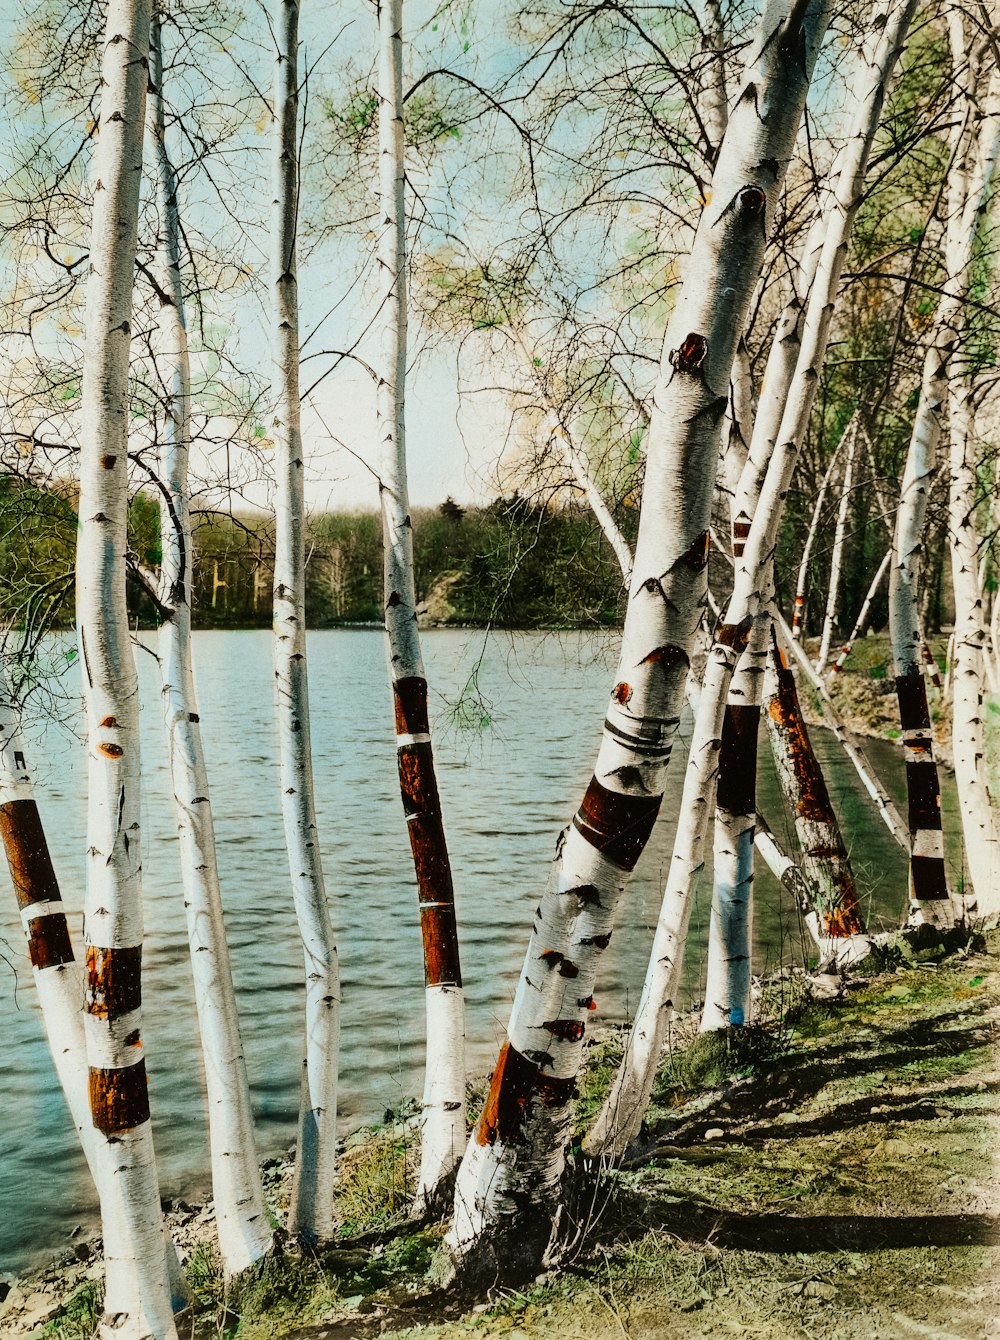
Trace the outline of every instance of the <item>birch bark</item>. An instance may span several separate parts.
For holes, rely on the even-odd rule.
[[[683,698],[691,646],[703,597],[710,508],[720,431],[737,343],[760,267],[776,197],[800,120],[808,82],[830,11],[826,3],[774,3],[766,7],[714,173],[711,199],[699,223],[687,272],[666,336],[648,438],[646,483],[617,679],[612,690],[595,772],[578,814],[560,836],[547,889],[541,898],[510,1020],[483,1112],[458,1174],[454,1219],[446,1241],[464,1272],[496,1277],[542,1256],[558,1218],[557,1193],[571,1117],[571,1101],[599,958],[611,938],[617,902],[652,830],[662,797],[664,776]]]
[[[427,1055],[422,1108],[421,1158],[414,1212],[436,1206],[459,1160],[467,1138],[464,1004],[452,876],[434,764],[428,711],[427,686],[416,620],[416,597],[405,449],[405,385],[407,349],[406,242],[402,76],[402,0],[379,0],[379,211],[378,262],[381,274],[381,300],[377,323],[379,349],[377,398],[380,493],[383,535],[386,644],[394,702],[400,787],[416,875],[424,952]]]
[[[189,506],[190,378],[180,259],[180,234],[176,177],[166,147],[160,21],[153,16],[150,41],[149,133],[156,161],[158,315],[155,360],[166,403],[160,451],[162,555],[159,596],[166,615],[159,634],[161,694],[176,812],[187,926],[207,1092],[213,1192],[219,1248],[226,1276],[237,1274],[264,1254],[272,1243],[254,1140],[252,1110],[224,923],[206,762],[203,748],[191,649],[192,543]]]
[[[77,561],[77,620],[87,721],[88,783],[85,1028],[96,1177],[101,1205],[106,1287],[100,1334],[110,1340],[174,1340],[176,1334],[170,1301],[140,1024],[142,943],[138,687],[129,633],[125,583],[129,353],[148,62],[150,12],[148,0],[110,0],[103,56],[99,126],[94,159],[94,192],[82,391],[81,467]]]
[[[61,1087],[95,1182],[94,1136],[89,1099],[86,1043],[84,1032],[82,976],[75,959],[62,898],[36,802],[24,744],[3,669],[0,664],[0,831],[25,934],[46,1036]]]
[[[273,218],[271,268],[271,333],[275,411],[272,432],[275,466],[275,560],[273,601],[275,702],[283,819],[294,903],[304,955],[306,1033],[296,1157],[288,1229],[310,1243],[328,1240],[334,1229],[333,1186],[336,1169],[336,1121],[340,993],[339,968],[324,880],[315,811],[309,707],[305,612],[304,457],[301,429],[296,238],[299,200],[298,128],[298,0],[275,0],[272,19],[276,48],[273,100],[272,146]]]
[[[836,522],[834,542],[831,558],[830,582],[816,673],[822,674],[828,664],[837,610],[848,512],[853,484],[853,473],[858,431],[858,422],[856,417],[850,430]]]

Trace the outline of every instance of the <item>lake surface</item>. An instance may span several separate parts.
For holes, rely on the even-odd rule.
[[[535,907],[560,828],[570,819],[590,776],[615,659],[616,639],[607,633],[485,635],[445,629],[424,635],[444,815],[454,869],[466,993],[470,1072],[488,1072],[503,1034]],[[345,1132],[420,1094],[422,1080],[423,977],[414,880],[400,805],[382,635],[378,630],[334,630],[309,634],[310,678],[319,830],[340,949],[343,991],[340,1123]],[[278,806],[269,632],[195,633],[195,652],[228,929],[262,1156],[285,1151],[295,1137],[302,1029],[302,966]],[[201,1076],[175,835],[154,659],[139,652],[143,713],[145,919],[143,1027],[162,1194],[195,1196],[209,1181]],[[44,1041],[10,885],[0,899],[0,994],[9,1032],[0,1065],[5,1117],[0,1153],[0,1271],[14,1272],[65,1247],[73,1226],[94,1222],[97,1207]],[[599,1021],[626,1019],[638,997],[670,852],[684,767],[677,749],[658,826],[629,888],[596,991]],[[49,720],[29,731],[36,792],[80,955],[85,811],[83,748],[67,727]],[[817,730],[816,741],[867,899],[869,926],[898,922],[905,902],[905,863],[832,737]],[[808,947],[796,913],[765,869],[756,880],[755,972],[801,957]],[[697,997],[703,966],[711,886],[705,879],[695,906],[687,962],[687,997]],[[763,738],[759,807],[787,846],[791,837]],[[902,762],[896,749],[874,742],[869,752],[894,796],[902,797]],[[945,804],[955,823],[953,787],[946,786]]]

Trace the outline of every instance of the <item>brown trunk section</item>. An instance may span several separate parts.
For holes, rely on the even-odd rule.
[[[135,1064],[121,1068],[105,1069],[91,1068],[89,1072],[89,1095],[94,1127],[107,1135],[114,1135],[139,1126],[150,1118],[147,1081],[144,1060],[140,1059]]]
[[[75,962],[67,920],[63,913],[55,913],[30,919],[27,928],[29,956],[33,967],[40,969]]]
[[[721,742],[718,759],[717,808],[727,813],[738,815],[754,815],[756,808],[756,785],[757,741],[760,717],[760,707],[749,705],[732,705],[727,703],[724,714]]]
[[[445,835],[430,740],[398,747],[397,757],[401,794],[416,876],[424,952],[425,985],[462,987],[452,874]],[[429,733],[426,680],[420,677],[407,677],[394,682],[396,734],[420,735]]]
[[[610,791],[593,776],[573,824],[579,833],[608,859],[624,870],[631,871],[637,862],[651,834],[662,800],[662,796],[638,796]]]
[[[771,705],[771,715],[783,731],[788,744],[796,783],[796,811],[802,818],[826,826],[831,840],[823,849],[811,849],[805,855],[826,862],[833,898],[832,905],[818,907],[828,936],[835,938],[863,934],[865,930],[846,850],[821,768],[813,750],[801,709],[794,676],[779,647],[772,628],[772,659],[776,673],[778,693]],[[826,893],[822,883],[816,882],[819,895]]]
[[[498,1140],[505,1144],[519,1142],[529,1104],[536,1103],[547,1108],[559,1108],[569,1102],[575,1091],[574,1079],[560,1079],[543,1076],[536,1065],[518,1052],[509,1042],[505,1042],[500,1052],[480,1120],[476,1129],[476,1140],[481,1145],[491,1145]]]
[[[33,799],[22,799],[0,805],[0,835],[3,841],[19,908],[24,908],[36,902],[62,901],[36,803]]]
[[[908,803],[908,825],[911,842],[919,831],[942,831],[939,779],[933,753],[933,738],[924,675],[917,669],[896,679],[896,690],[899,707],[901,729],[905,732],[922,731],[922,735],[914,735],[906,743],[906,748],[925,756],[918,759],[906,759],[906,772]],[[946,900],[949,896],[945,864],[942,857],[911,855],[910,865],[913,895],[917,901]]]
[[[141,945],[122,948],[105,948],[97,946],[87,946],[85,985],[85,1010],[90,1014],[110,1022],[141,1007]]]

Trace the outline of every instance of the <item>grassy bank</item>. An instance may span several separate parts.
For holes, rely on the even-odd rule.
[[[302,1255],[288,1244],[237,1291],[225,1291],[210,1241],[210,1211],[180,1210],[187,1276],[198,1299],[185,1335],[334,1340],[361,1337],[589,1340],[681,1340],[746,1334],[770,1340],[931,1336],[983,1340],[1000,1334],[997,1141],[1000,1083],[995,1047],[1000,1008],[1000,936],[944,956],[940,948],[906,945],[867,963],[830,999],[835,984],[789,973],[767,984],[757,1026],[706,1037],[686,1036],[683,1023],[661,1071],[642,1144],[620,1168],[576,1169],[573,1216],[581,1237],[558,1272],[484,1299],[455,1299],[435,1288],[432,1268],[443,1227],[411,1224],[405,1217],[415,1151],[412,1118],[355,1135],[344,1152],[340,1193],[341,1241],[320,1254]],[[99,1297],[97,1280],[85,1280],[47,1320],[23,1330],[13,1314],[0,1315],[0,1332],[76,1340],[90,1334]],[[591,1046],[581,1088],[581,1121],[593,1110],[610,1078],[624,1038],[613,1034]],[[289,1170],[278,1162],[269,1166],[268,1189],[276,1218],[281,1212]]]

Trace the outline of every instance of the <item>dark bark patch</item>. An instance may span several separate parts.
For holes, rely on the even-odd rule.
[[[118,744],[109,742],[105,742],[98,745],[98,751],[107,757],[112,759],[116,759],[122,757],[124,753],[124,749]]]
[[[108,729],[117,728],[119,724],[117,719],[114,715],[109,715],[102,719],[98,726],[102,729]]]
[[[722,624],[715,635],[716,642],[720,645],[729,647],[740,652],[745,650],[753,624],[753,616],[747,615],[737,624]]]
[[[911,835],[922,830],[940,831],[942,827],[939,780],[936,766],[932,759],[916,761],[907,761],[906,772],[908,799],[908,822]]]
[[[29,958],[34,968],[42,969],[74,962],[74,955],[67,920],[64,914],[60,912],[30,919],[27,926]]]
[[[687,335],[677,349],[670,351],[668,357],[671,364],[677,371],[689,374],[694,374],[698,372],[704,363],[708,349],[707,340],[703,335],[692,332]]]
[[[558,969],[560,976],[569,979],[574,979],[579,976],[579,969],[577,965],[567,958],[563,958]]]
[[[585,1031],[585,1022],[574,1020],[553,1020],[542,1023],[542,1027],[560,1040],[570,1042],[577,1042],[583,1038]]]
[[[410,676],[397,679],[393,685],[396,733],[416,735],[429,733],[427,682],[425,678],[417,676]]]
[[[612,696],[621,706],[627,705],[632,696],[632,689],[630,685],[624,682],[620,682],[613,687]]]
[[[113,469],[116,463],[117,458],[116,455],[110,454],[105,454],[100,457],[100,464],[104,469],[109,470]]]
[[[111,1021],[138,1008],[141,1003],[141,968],[142,946],[111,948],[88,945],[86,956],[85,989],[85,1008],[88,1013]]]
[[[668,570],[672,572],[682,566],[693,573],[700,573],[708,563],[710,531],[706,530],[696,536],[688,548],[673,562]]]
[[[717,805],[719,809],[733,815],[751,815],[755,812],[757,744],[760,711],[757,706],[727,705],[725,709],[718,766]]]
[[[425,985],[462,987],[456,919],[454,905],[450,903],[444,906],[421,906],[420,916],[424,955]]]
[[[542,952],[538,957],[540,961],[544,962],[549,969],[557,967],[563,960],[564,956],[560,951],[549,949]]]
[[[690,663],[690,659],[686,649],[674,644],[665,644],[650,651],[642,660],[640,664],[656,665],[666,672],[682,667],[686,670]]]
[[[906,731],[919,729],[929,731],[931,726],[925,681],[919,669],[896,678],[895,684],[900,713],[900,722],[902,730]]]
[[[579,833],[608,859],[624,870],[632,870],[639,858],[652,831],[661,803],[661,795],[629,795],[608,790],[593,776],[573,824]]]
[[[477,1142],[481,1145],[492,1145],[496,1142],[515,1144],[520,1142],[525,1118],[532,1103],[548,1108],[561,1108],[571,1099],[575,1088],[573,1080],[542,1076],[534,1063],[506,1042],[501,1049],[476,1133]]]
[[[602,904],[599,890],[593,885],[587,884],[565,890],[563,896],[575,896],[578,901],[578,905],[581,910],[587,906],[600,908]]]
[[[32,798],[8,802],[0,806],[0,838],[3,842],[19,908],[23,908],[37,902],[62,901],[36,803]]]
[[[947,900],[949,896],[944,858],[913,855],[911,859],[911,873],[913,896],[918,902]]]
[[[610,942],[612,932],[605,934],[582,938],[577,942],[580,946],[587,947],[594,947],[603,950],[607,948]]]
[[[95,1128],[108,1135],[118,1134],[137,1127],[150,1118],[148,1088],[144,1060],[140,1059],[137,1063],[123,1068],[105,1069],[91,1068],[89,1072],[89,1095],[92,1118]]]

